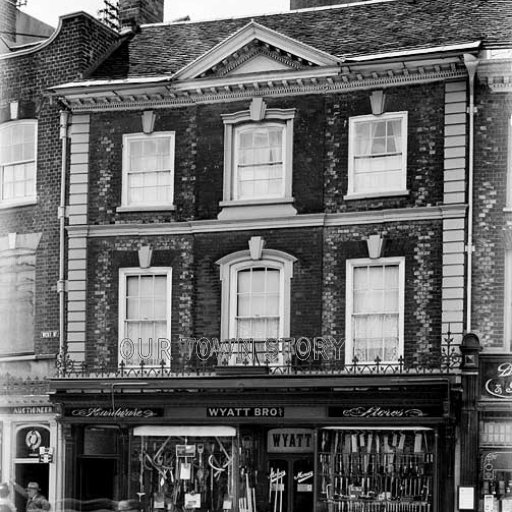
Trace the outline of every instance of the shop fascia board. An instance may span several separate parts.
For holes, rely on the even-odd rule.
[[[123,385],[133,393],[139,384],[142,393],[153,391],[173,390],[232,389],[245,390],[270,388],[275,389],[331,388],[338,390],[352,390],[356,388],[362,388],[386,386],[397,386],[409,384],[429,384],[445,382],[446,383],[453,382],[455,376],[444,374],[419,375],[415,376],[409,375],[401,377],[393,376],[378,376],[365,374],[356,377],[338,376],[329,375],[310,377],[264,377],[242,378],[238,377],[228,378],[198,378],[194,377],[151,379],[147,379],[137,382],[126,379],[51,379],[51,387],[54,392],[65,392],[72,393],[78,390],[96,390],[110,393],[113,384],[117,392],[123,391]]]

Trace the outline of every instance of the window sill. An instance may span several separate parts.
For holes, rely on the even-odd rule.
[[[116,208],[116,212],[119,213],[142,212],[171,211],[175,211],[176,207],[173,205],[150,205],[146,206],[121,206]]]
[[[349,193],[344,196],[344,200],[352,200],[369,199],[381,197],[387,197],[406,196],[410,194],[410,190],[392,190],[390,191],[385,191],[369,193]]]
[[[219,203],[222,208],[218,215],[218,220],[235,220],[258,219],[280,217],[288,217],[297,215],[297,211],[293,205],[293,198],[285,198],[285,199],[238,201],[223,201]]]
[[[503,212],[508,213],[512,213],[512,206],[508,206],[503,208]]]
[[[31,199],[26,199],[18,201],[4,202],[0,202],[0,210],[20,207],[27,206],[29,206],[37,204],[37,198],[29,198]]]

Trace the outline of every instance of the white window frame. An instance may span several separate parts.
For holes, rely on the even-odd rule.
[[[151,211],[162,210],[170,210],[174,209],[174,196],[175,188],[174,184],[175,178],[175,131],[162,131],[160,132],[154,132],[150,134],[140,133],[124,134],[123,139],[122,183],[122,202],[121,207],[117,209],[118,211],[143,210]],[[128,177],[129,159],[130,153],[129,148],[131,143],[138,140],[163,139],[168,138],[170,147],[170,161],[171,169],[169,170],[170,176],[170,197],[168,201],[160,202],[153,201],[144,203],[128,203],[128,196],[129,192],[128,183]]]
[[[126,317],[126,283],[128,277],[143,276],[166,276],[167,282],[166,288],[167,300],[166,323],[167,321],[166,332],[167,340],[171,341],[172,289],[172,267],[152,267],[145,269],[138,267],[132,267],[128,268],[119,268],[119,296],[118,300],[119,304],[118,321],[118,363],[124,360],[121,353],[120,346],[122,340],[126,338],[124,335],[124,324]],[[126,367],[136,367],[140,366],[140,362],[129,364],[125,362]],[[155,367],[160,366],[160,364],[145,364],[146,367]],[[156,339],[154,342],[158,343]]]
[[[38,134],[38,121],[34,119],[24,119],[4,123],[0,125],[0,133],[8,130],[13,129],[17,126],[25,125],[32,126],[34,131],[34,159],[9,162],[0,161],[0,208],[4,208],[34,204],[37,202],[37,168]],[[3,190],[4,184],[4,166],[9,165],[25,164],[33,161],[34,170],[33,183],[34,181],[33,193],[19,198],[9,199],[2,199],[4,194]]]
[[[408,111],[402,111],[400,112],[385,113],[378,115],[369,115],[357,116],[349,118],[348,170],[348,184],[347,193],[344,199],[356,199],[372,197],[388,196],[405,195],[409,193],[407,189],[407,153]],[[354,152],[355,146],[355,125],[359,123],[373,121],[381,121],[383,120],[401,120],[402,152],[401,159],[402,173],[400,187],[391,189],[384,189],[377,192],[373,191],[355,190],[355,156]]]
[[[265,207],[274,216],[296,215],[296,211],[292,204],[294,200],[292,194],[293,155],[293,125],[296,109],[265,108],[260,117],[256,118],[251,110],[222,115],[224,126],[224,172],[223,201],[219,204],[223,209],[218,218],[222,220],[229,220],[243,217],[247,218],[258,217],[261,213],[258,207]],[[279,124],[283,126],[283,192],[281,197],[275,197],[237,200],[234,196],[235,192],[236,166],[237,159],[236,136],[237,129],[250,124],[257,125],[274,125]],[[252,211],[249,207],[254,207]]]
[[[34,339],[36,315],[36,254],[34,250],[23,248],[20,248],[8,251],[0,251],[0,271],[4,279],[11,277],[9,284],[14,283],[15,288],[22,284],[25,288],[32,287],[28,295],[33,294],[32,303],[26,308],[31,310],[31,318],[26,315],[27,311],[22,311],[22,314],[11,311],[11,323],[13,315],[16,324],[20,325],[23,320],[23,337],[17,332],[10,332],[7,338],[2,340],[11,350],[0,352],[0,357],[32,354],[34,351]],[[27,261],[19,263],[20,259],[25,260],[30,260],[32,279],[20,279],[20,269],[27,266]],[[8,305],[15,306],[16,302],[22,299],[26,300],[27,296],[27,292],[21,295],[16,294],[10,295]],[[22,347],[18,346],[21,341],[24,342]],[[3,284],[0,279],[0,285],[5,285]]]
[[[345,328],[346,337],[345,350],[345,360],[346,364],[352,364],[354,351],[354,343],[352,331],[353,297],[353,273],[355,268],[374,266],[398,266],[399,291],[398,304],[399,309],[398,330],[398,346],[399,356],[404,356],[404,317],[405,295],[405,257],[389,257],[374,259],[367,258],[359,259],[348,259],[346,262],[346,305]],[[398,361],[382,361],[383,364],[392,364]],[[375,361],[359,361],[359,363],[365,363],[370,364]]]
[[[290,336],[290,320],[291,280],[293,276],[293,264],[297,258],[281,251],[269,249],[262,249],[261,259],[252,259],[249,251],[239,251],[224,257],[216,262],[220,267],[220,277],[222,284],[221,317],[221,341],[234,339],[235,325],[235,317],[237,305],[237,281],[238,271],[265,266],[280,270],[280,319],[279,338],[286,338]],[[282,362],[282,351],[280,351],[280,359],[273,364],[278,364]]]
[[[232,169],[232,196],[231,200],[240,202],[247,201],[259,201],[269,199],[279,200],[285,198],[286,194],[286,167],[288,155],[287,154],[287,142],[286,144],[287,132],[285,124],[274,122],[262,122],[260,123],[253,123],[237,125],[234,129],[233,158]],[[239,199],[239,155],[240,151],[239,140],[240,134],[260,127],[269,127],[267,128],[277,127],[281,128],[282,139],[281,141],[282,163],[282,181],[279,195],[271,197],[257,197],[246,199]]]

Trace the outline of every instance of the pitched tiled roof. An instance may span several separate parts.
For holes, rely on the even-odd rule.
[[[110,55],[93,73],[91,78],[108,78],[115,79],[151,76],[172,75],[247,24],[253,19],[260,24],[337,57],[344,57],[464,43],[480,40],[488,44],[507,44],[512,42],[512,0],[396,0],[341,7],[230,19],[194,22],[147,25]]]

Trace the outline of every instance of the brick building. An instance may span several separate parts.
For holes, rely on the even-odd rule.
[[[498,510],[497,505],[501,503],[501,510],[506,510],[512,489],[512,325],[512,297],[510,293],[512,281],[511,209],[512,135],[512,90],[510,86],[512,57],[512,46],[509,41],[482,52],[477,70],[474,122],[474,216],[472,280],[471,328],[478,333],[482,350],[480,357],[480,385],[471,405],[478,413],[480,448],[480,475],[482,495]]]
[[[55,360],[60,344],[60,329],[58,282],[64,279],[59,275],[61,223],[58,214],[61,199],[62,139],[66,142],[66,117],[60,114],[62,108],[49,93],[48,88],[62,82],[77,79],[119,37],[89,16],[71,16],[61,18],[58,29],[48,38],[36,45],[14,46],[0,56],[0,337],[0,437],[1,441],[0,480],[13,482],[22,487],[32,480],[38,481],[46,495],[54,502],[59,485],[57,463],[39,462],[39,447],[55,449],[63,432],[58,428],[54,408],[48,398],[48,379],[55,371]],[[15,22],[17,9],[12,1],[0,0],[2,23]],[[21,493],[15,493],[17,510],[24,510],[24,500]]]
[[[485,493],[494,507],[506,507],[509,469],[495,466],[485,474],[475,455],[491,428],[508,427],[504,398],[480,396],[477,377],[480,345],[472,331],[479,333],[482,365],[498,363],[510,349],[504,315],[492,304],[506,304],[503,270],[510,246],[501,211],[508,206],[506,145],[510,110],[505,48],[510,45],[510,7],[505,0],[374,0],[336,5],[331,2],[291,3],[299,10],[280,14],[200,22],[160,23],[163,1],[124,2],[123,22],[136,21],[118,36],[82,14],[63,19],[59,32],[74,68],[63,66],[37,89],[48,102],[48,129],[54,143],[39,145],[53,164],[38,164],[38,187],[47,181],[54,211],[59,205],[60,168],[65,169],[65,243],[58,245],[62,218],[31,211],[33,222],[51,222],[53,249],[64,248],[65,276],[59,276],[58,257],[43,259],[54,270],[36,293],[36,334],[48,328],[40,325],[60,313],[60,339],[48,352],[60,351],[58,376],[52,380],[52,401],[60,411],[56,496],[81,500],[139,498],[146,509],[281,512],[371,510],[437,512],[482,506]],[[68,160],[57,134],[59,107],[69,112]],[[73,24],[87,25],[75,47],[69,44]],[[62,306],[53,287],[60,278]],[[59,43],[57,37],[33,55]],[[457,348],[462,342],[463,360],[460,368]],[[468,259],[465,245],[476,246]],[[23,222],[18,209],[12,222]]]

